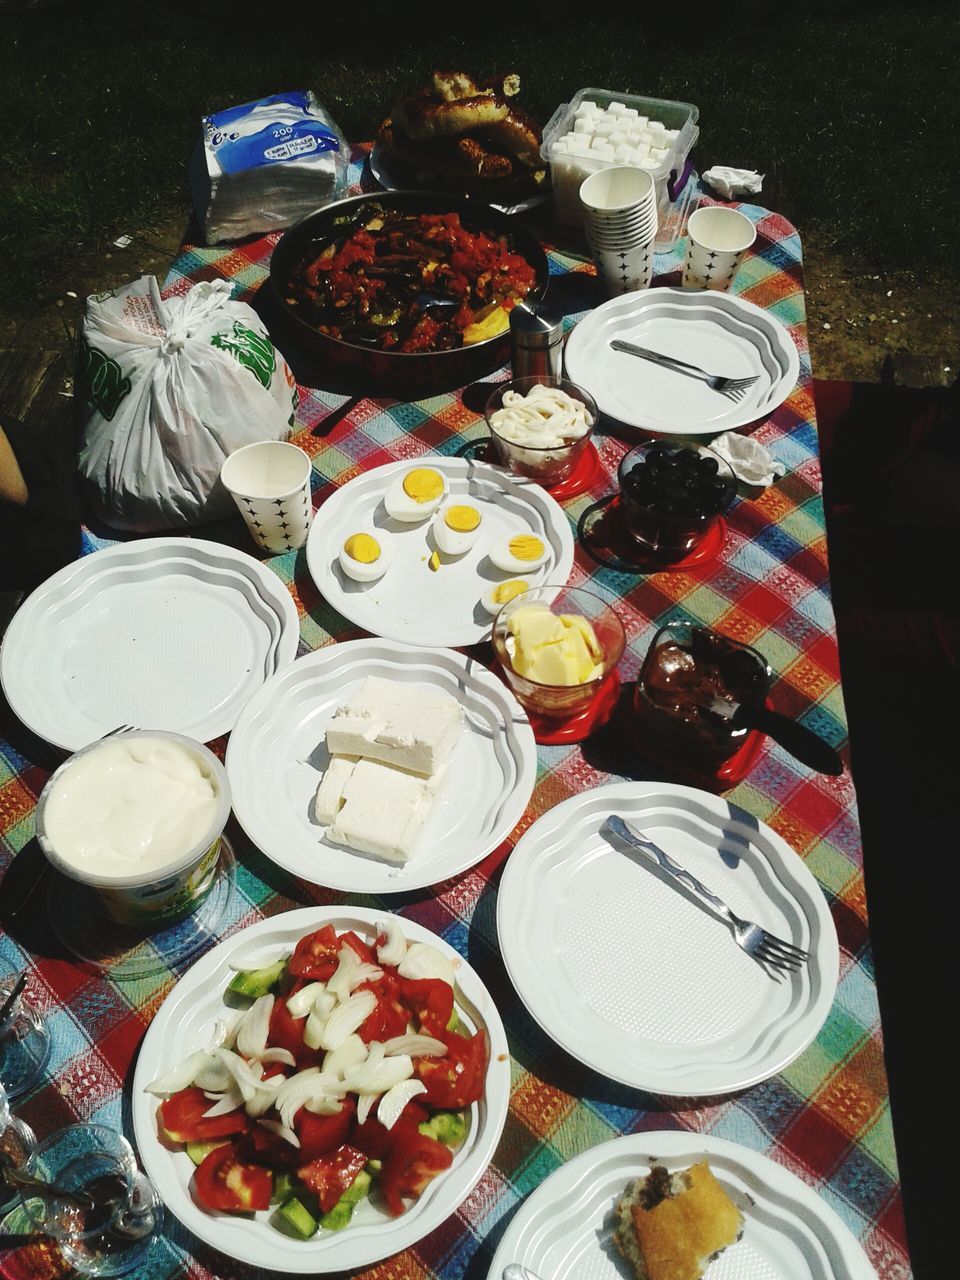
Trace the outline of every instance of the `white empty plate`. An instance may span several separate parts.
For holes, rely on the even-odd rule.
[[[839,1217],[810,1186],[763,1155],[723,1139],[682,1131],[634,1133],[599,1145],[561,1166],[529,1196],[514,1216],[498,1248],[488,1274],[488,1280],[500,1280],[505,1265],[516,1262],[551,1280],[621,1280],[633,1273],[613,1245],[614,1207],[630,1182],[649,1173],[653,1160],[674,1172],[706,1159],[719,1182],[745,1215],[742,1238],[708,1266],[704,1280],[876,1280],[876,1275],[860,1245]]]
[[[28,597],[10,623],[0,655],[0,680],[11,707],[27,728],[68,752],[77,750],[122,725],[179,732],[205,743],[231,730],[242,707],[265,680],[296,657],[300,626],[292,597],[277,576],[246,553],[200,539],[154,538],[113,546],[84,557],[56,573]]]
[[[622,422],[654,433],[712,435],[747,425],[772,413],[793,392],[799,373],[799,355],[789,332],[773,315],[734,294],[657,287],[611,299],[584,317],[569,335],[564,356],[566,376],[591,392],[602,411]],[[737,378],[753,377],[757,379],[738,403],[712,389],[704,382],[610,347],[615,337],[699,367],[708,373]]]
[[[775,1074],[801,1053],[816,1036],[831,1006],[838,978],[839,951],[835,927],[821,889],[799,855],[765,824],[719,797],[692,788],[663,783],[611,783],[569,799],[546,813],[522,836],[507,863],[498,896],[498,934],[504,962],[523,1003],[548,1034],[577,1059],[612,1079],[656,1094],[687,1097],[717,1095],[744,1088]],[[775,979],[738,947],[728,926],[708,913],[642,853],[627,850],[604,831],[607,817],[618,813],[723,899],[736,914],[809,951],[811,960],[794,973]]]
[[[541,487],[490,465],[463,458],[429,455],[365,471],[334,492],[320,507],[311,527],[306,549],[308,569],[321,594],[346,619],[374,635],[413,645],[461,647],[489,638],[494,620],[478,601],[491,585],[521,575],[533,585],[565,584],[572,568],[574,544],[570,523],[558,503]],[[433,548],[429,519],[417,524],[404,524],[387,517],[382,499],[392,480],[417,466],[439,471],[449,483],[449,500],[473,503],[482,513],[481,537],[470,551],[432,571],[427,563]],[[352,533],[372,525],[391,535],[395,559],[382,578],[372,583],[355,583],[344,574],[337,560],[341,546]],[[531,532],[546,543],[547,559],[539,569],[521,574],[500,572],[491,565],[486,550],[500,537]]]
[[[409,1247],[438,1226],[461,1205],[484,1172],[496,1148],[507,1115],[510,1084],[510,1061],[504,1028],[492,998],[478,975],[442,938],[410,920],[401,921],[407,940],[425,942],[446,954],[456,967],[456,1001],[470,1028],[484,1030],[490,1050],[484,1099],[471,1107],[469,1131],[449,1170],[435,1178],[403,1214],[394,1219],[370,1197],[358,1206],[348,1227],[338,1232],[322,1231],[308,1241],[292,1239],[268,1224],[273,1209],[249,1214],[214,1214],[197,1206],[189,1191],[194,1166],[184,1150],[167,1148],[158,1138],[156,1115],[159,1099],[143,1091],[147,1084],[208,1043],[215,1021],[236,1016],[223,996],[236,967],[255,967],[272,962],[281,952],[292,952],[298,940],[328,923],[371,940],[386,913],[346,906],[289,911],[261,921],[228,938],[192,966],[170,992],[151,1023],[138,1056],[132,1091],[132,1110],[137,1145],[144,1168],[167,1207],[195,1236],[229,1257],[242,1261],[252,1273],[281,1271],[309,1276],[364,1267]]]
[[[463,872],[495,849],[509,835],[524,813],[536,779],[536,746],[526,714],[503,683],[473,659],[448,650],[412,649],[373,638],[332,645],[299,659],[264,686],[245,708],[231,736],[226,758],[234,811],[248,836],[269,859],[306,881],[353,893],[397,893],[422,888]],[[464,722],[433,810],[421,831],[417,853],[402,866],[331,843],[313,815],[313,798],[329,758],[323,738],[335,710],[370,676],[441,690],[455,697],[464,709]]]

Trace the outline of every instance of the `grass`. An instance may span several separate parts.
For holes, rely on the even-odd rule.
[[[948,274],[960,270],[952,197],[960,116],[954,85],[960,26],[950,6],[784,5],[779,16],[748,0],[725,7],[730,18],[719,33],[678,6],[674,25],[631,17],[622,5],[617,20],[558,20],[555,5],[518,5],[506,34],[502,17],[471,34],[438,27],[425,34],[431,11],[423,8],[416,36],[405,29],[399,6],[370,1],[361,8],[283,10],[283,20],[268,27],[261,7],[255,22],[221,0],[198,6],[167,2],[134,19],[130,3],[46,4],[0,18],[0,83],[4,88],[4,118],[0,136],[0,230],[5,268],[0,273],[0,306],[12,310],[44,302],[61,291],[75,257],[115,236],[188,209],[184,171],[203,113],[287,88],[311,86],[350,138],[369,138],[398,90],[416,85],[436,65],[521,70],[526,108],[545,121],[557,105],[588,85],[696,102],[700,109],[699,169],[719,161],[765,171],[764,202],[875,267],[919,270],[932,261]]]

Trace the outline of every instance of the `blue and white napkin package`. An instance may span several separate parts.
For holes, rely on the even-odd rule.
[[[350,149],[337,125],[310,91],[291,91],[220,111],[202,119],[202,135],[189,168],[189,180],[195,208],[207,243],[234,240],[288,227],[310,212],[340,197],[345,187]]]

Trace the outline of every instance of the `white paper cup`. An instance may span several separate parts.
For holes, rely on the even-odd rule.
[[[220,479],[234,499],[254,540],[261,548],[276,553],[301,548],[306,541],[312,516],[311,487],[311,460],[303,450],[289,443],[272,441],[251,444],[232,453],[223,464]]]
[[[656,211],[656,189],[654,181],[649,171],[628,166],[612,166],[588,176],[580,186],[580,200],[585,216],[600,218],[616,218],[617,214]]]
[[[754,223],[739,211],[721,206],[706,206],[698,209],[690,216],[687,226],[688,242],[681,282],[684,288],[725,291],[729,289],[744,254],[755,241],[757,232]]]
[[[169,740],[186,748],[214,780],[217,788],[217,807],[207,831],[196,845],[184,849],[166,865],[149,871],[118,876],[101,874],[82,868],[62,855],[50,839],[46,827],[46,807],[51,794],[77,759],[118,740],[115,734],[96,741],[70,756],[49,778],[40,795],[36,818],[37,839],[47,859],[62,874],[95,890],[105,915],[121,923],[136,926],[162,925],[195,909],[206,896],[214,882],[223,831],[230,813],[231,799],[229,783],[221,761],[205,746],[181,734],[157,730],[134,730],[122,736]]]

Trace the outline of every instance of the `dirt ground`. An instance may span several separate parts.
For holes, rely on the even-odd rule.
[[[892,356],[895,381],[907,386],[945,386],[955,381],[960,363],[960,310],[955,305],[954,281],[928,274],[921,280],[911,272],[874,268],[867,262],[853,262],[820,235],[805,236],[804,252],[810,344],[815,378],[878,383],[885,360]],[[177,212],[161,224],[130,232],[129,246],[78,247],[74,269],[58,297],[50,297],[29,313],[0,313],[0,349],[70,350],[87,294],[120,285],[145,273],[154,273],[162,280],[179,247],[186,222],[184,216]]]

